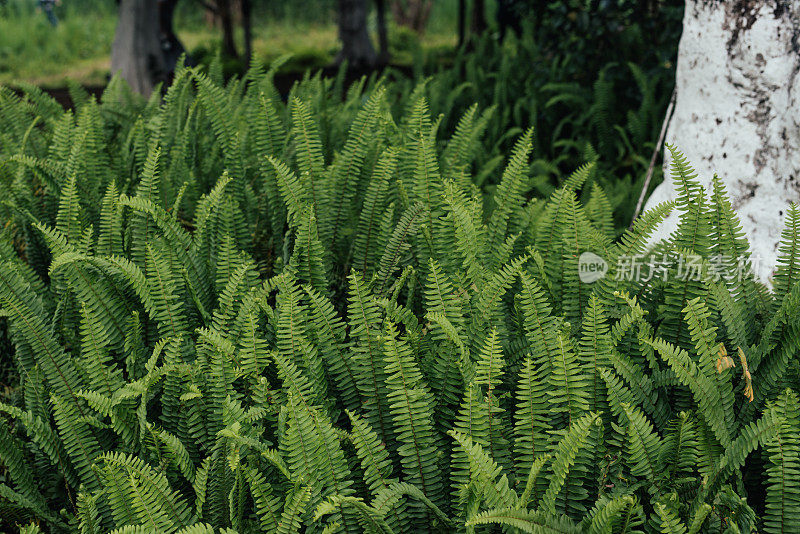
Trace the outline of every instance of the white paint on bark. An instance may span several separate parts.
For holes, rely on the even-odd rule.
[[[676,77],[677,95],[675,110],[665,140],[679,149],[698,172],[700,181],[709,189],[714,172],[723,180],[749,240],[762,280],[768,281],[776,265],[777,247],[789,203],[800,200],[800,54],[800,2],[785,0],[749,0],[717,1],[687,0],[679,48]],[[647,208],[677,196],[669,176],[669,157],[664,164],[666,181],[657,187],[647,203]],[[654,239],[664,238],[677,228],[677,217],[674,212],[661,227]]]

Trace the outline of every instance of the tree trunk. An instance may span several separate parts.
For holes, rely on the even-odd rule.
[[[433,4],[433,0],[393,0],[391,5],[394,20],[400,26],[408,27],[418,34],[422,34],[426,28]]]
[[[386,4],[385,0],[375,0],[377,15],[377,25],[378,33],[379,53],[378,62],[383,65],[387,64],[389,60],[389,50],[386,17]]]
[[[458,0],[458,8],[457,23],[458,27],[457,31],[458,35],[458,44],[459,48],[465,44],[466,38],[466,0]]]
[[[238,58],[238,53],[236,47],[234,32],[233,11],[231,4],[231,0],[217,0],[216,4],[218,11],[218,15],[223,35],[222,38],[222,51],[224,55],[230,58]]]
[[[684,153],[697,172],[702,183],[707,186],[715,172],[723,180],[749,239],[758,276],[766,282],[776,266],[777,247],[789,203],[800,200],[800,115],[800,4],[784,0],[737,0],[728,2],[692,0],[686,2],[682,37],[679,45],[676,80],[677,96],[675,110],[665,139]],[[668,179],[654,191],[647,206],[677,197],[672,182]],[[678,224],[674,213],[660,228],[656,238],[666,237]],[[665,158],[665,177],[671,163]]]
[[[519,38],[522,34],[522,23],[523,15],[522,11],[521,0],[497,0],[496,13],[496,18],[500,42],[504,41],[509,29]]]
[[[252,60],[252,0],[241,0],[241,6],[242,22],[244,37],[244,48],[245,58],[248,62]]]
[[[339,36],[342,46],[336,62],[348,61],[349,67],[353,69],[360,70],[372,68],[376,64],[377,56],[367,30],[367,0],[338,0],[339,12],[338,22],[339,26]]]
[[[472,18],[471,25],[471,31],[474,36],[482,35],[487,30],[487,25],[485,11],[485,0],[473,0]]]
[[[185,54],[185,48],[174,33],[173,24],[174,11],[177,4],[178,0],[158,0],[159,34],[160,47],[164,62],[165,75],[161,81],[171,83],[174,72],[181,55]]]
[[[158,80],[163,79],[167,70],[159,39],[158,0],[121,0],[119,4],[119,19],[112,47],[111,60],[111,73],[119,73],[135,91],[146,96],[150,95]]]

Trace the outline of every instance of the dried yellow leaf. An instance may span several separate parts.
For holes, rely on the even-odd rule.
[[[744,396],[751,402],[754,400],[754,393],[752,385],[752,377],[749,371],[747,361],[744,353],[741,347],[738,347],[738,352],[740,360],[743,370],[743,379],[745,382]]]

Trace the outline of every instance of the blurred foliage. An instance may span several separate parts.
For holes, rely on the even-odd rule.
[[[594,178],[604,187],[614,208],[616,228],[626,227],[632,216],[674,85],[674,68],[681,28],[682,4],[675,2],[598,1],[541,2],[517,1],[513,6],[523,21],[519,37],[509,30],[501,43],[498,25],[490,33],[472,41],[443,64],[441,57],[416,47],[415,82],[428,78],[427,91],[433,113],[442,115],[442,127],[446,133],[454,130],[462,113],[473,103],[492,111],[487,124],[485,149],[478,158],[487,179],[493,175],[491,170],[510,149],[514,135],[531,126],[535,129],[534,153],[538,192],[547,196],[558,184],[557,177],[585,162],[597,162]],[[395,84],[398,97],[410,93],[412,87]],[[656,169],[651,188],[663,181],[659,164]]]
[[[502,0],[486,2],[489,31],[459,50],[455,45],[458,1],[436,0],[424,35],[390,24],[389,38],[395,72],[390,72],[398,107],[420,81],[426,80],[432,111],[443,116],[441,127],[445,133],[453,131],[459,116],[476,101],[482,110],[493,108],[487,127],[488,148],[480,154],[488,188],[493,180],[492,162],[509,149],[513,133],[530,126],[536,127],[535,154],[539,189],[544,195],[558,185],[556,178],[586,161],[598,161],[596,179],[604,185],[614,207],[617,227],[627,226],[640,190],[674,84],[674,68],[684,3],[674,0],[565,0]],[[20,78],[45,86],[62,85],[66,75],[86,84],[104,84],[115,20],[112,0],[63,0],[56,8],[61,24],[52,29],[34,0],[5,0],[0,9],[0,83]],[[312,71],[331,64],[338,48],[335,24],[336,0],[294,0],[290,2],[254,0],[254,49],[260,62],[267,64],[287,53],[293,57],[282,66],[281,73]],[[219,31],[208,26],[199,0],[181,0],[176,17],[177,32],[196,61],[206,68],[219,54]],[[226,77],[242,73],[247,62],[222,61],[222,70]],[[368,23],[374,33],[377,23],[373,12]],[[661,181],[660,168],[656,169],[653,186]]]
[[[645,70],[661,63],[674,61],[681,31],[684,2],[675,0],[572,0],[553,2],[544,2],[532,0],[516,0],[519,4],[528,5],[527,16],[537,40],[546,53],[568,56],[576,61],[576,66],[583,67],[575,73],[584,73],[592,79],[610,59],[619,62],[634,62]],[[541,4],[538,9],[531,8],[536,4]]]
[[[63,4],[55,6],[60,23],[55,27],[51,26],[44,14],[36,10],[37,2],[23,2],[19,0],[8,0],[0,9],[0,82],[20,79],[34,81],[43,85],[51,85],[50,79],[63,86],[64,72],[68,69],[76,79],[83,80],[102,81],[108,69],[107,65],[116,22],[109,12],[92,9],[79,10],[77,6]]]

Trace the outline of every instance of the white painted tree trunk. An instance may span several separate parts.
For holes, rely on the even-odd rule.
[[[164,56],[160,47],[158,4],[157,0],[121,0],[118,7],[119,19],[112,48],[111,61],[111,73],[119,73],[129,83],[133,90],[146,96],[150,95],[157,80],[162,77],[165,70]]]
[[[678,57],[676,78],[677,96],[674,114],[668,129],[666,141],[676,146],[698,172],[700,180],[708,187],[715,172],[724,181],[751,245],[759,277],[767,282],[776,265],[777,247],[789,203],[800,200],[800,34],[800,2],[789,0],[687,0]],[[677,198],[670,178],[668,157],[664,165],[666,179],[654,192],[647,204],[648,208],[665,200]],[[677,227],[677,218],[674,213],[662,226],[656,238],[665,237]]]

